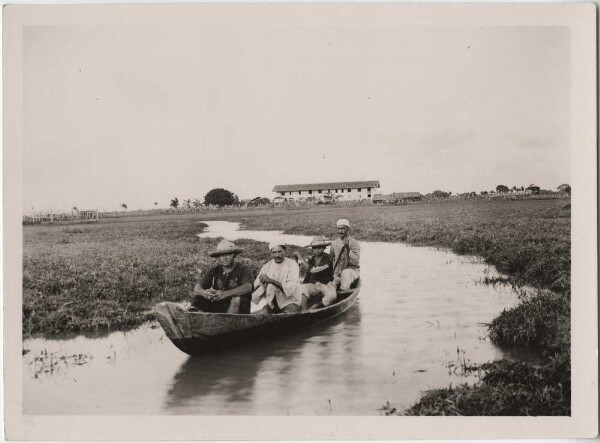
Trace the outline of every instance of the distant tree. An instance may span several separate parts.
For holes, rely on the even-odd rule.
[[[253,201],[249,201],[248,204],[249,206],[253,206],[266,205],[270,204],[270,200],[267,198],[261,197],[263,198],[257,198],[257,199]],[[301,200],[305,200],[307,199],[303,199]]]
[[[158,202],[154,202],[154,206],[157,206],[158,204]]]
[[[222,206],[234,204],[236,196],[231,192],[225,189],[221,188],[215,188],[210,191],[206,194],[204,198],[205,204],[210,205]]]
[[[271,203],[269,198],[260,198],[257,202],[257,204],[263,205],[267,205]]]
[[[121,206],[123,208],[126,210],[128,209],[128,207],[126,203],[122,203]]]
[[[445,192],[440,190],[436,190],[431,194],[436,198],[446,198],[448,197],[453,193],[449,192]]]
[[[78,211],[77,205],[76,207],[75,205],[72,209],[76,211]]]
[[[525,189],[522,185],[519,190],[522,191],[526,190]]]
[[[505,193],[509,192],[509,188],[507,186],[503,185],[497,185],[496,188],[496,192],[501,193]]]
[[[198,199],[194,199],[193,203],[192,204],[195,209],[198,209],[202,207],[202,202]]]
[[[481,190],[480,195],[487,195],[488,193],[488,191],[482,191]]]
[[[172,199],[170,203],[170,207],[177,209],[179,205],[179,199],[176,197]]]
[[[569,184],[561,184],[557,189],[562,192],[565,192],[569,194],[571,193],[571,188]]]
[[[526,189],[526,190],[530,190],[533,194],[539,194],[540,190],[540,187],[533,184],[530,184]]]
[[[192,205],[192,203],[191,199],[187,199],[183,201],[184,205],[186,209],[191,209]]]

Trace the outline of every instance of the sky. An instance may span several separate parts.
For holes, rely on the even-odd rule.
[[[243,198],[270,196],[274,185],[334,181],[380,180],[382,192],[431,192],[438,189],[455,193],[490,190],[498,184],[524,186],[535,184],[549,190],[570,181],[570,41],[568,27],[425,27],[213,26],[154,26],[32,26],[24,29],[23,50],[23,181],[24,210],[117,209],[125,202],[131,210],[168,206],[171,199],[202,199],[211,188],[223,187]]]

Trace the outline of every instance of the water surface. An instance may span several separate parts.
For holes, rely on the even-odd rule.
[[[24,357],[24,414],[160,414],[377,415],[387,401],[399,409],[411,406],[424,390],[475,381],[477,375],[464,371],[464,364],[481,363],[503,357],[503,352],[488,341],[484,325],[517,301],[515,294],[507,288],[486,286],[481,283],[484,277],[496,275],[493,269],[472,257],[459,257],[448,251],[379,242],[362,242],[361,275],[363,284],[358,302],[343,315],[307,329],[192,359],[174,347],[154,322],[133,331],[114,333],[97,339],[80,337],[63,340],[28,339],[23,346],[29,351]],[[305,246],[311,237],[264,231],[239,231],[236,223],[211,221],[201,237],[244,238],[268,242],[276,241]]]

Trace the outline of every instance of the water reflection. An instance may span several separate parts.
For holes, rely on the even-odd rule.
[[[180,366],[167,393],[163,411],[170,413],[189,413],[201,411],[208,412],[213,404],[221,406],[226,405],[229,413],[259,414],[271,405],[256,404],[255,384],[265,382],[279,388],[294,385],[294,368],[300,364],[299,360],[307,357],[304,348],[317,344],[317,352],[310,351],[313,355],[312,359],[324,361],[335,359],[351,372],[354,365],[353,358],[353,351],[356,347],[356,339],[359,335],[360,312],[357,304],[344,313],[325,322],[313,325],[305,329],[268,339],[263,339],[235,348],[193,357],[188,357]],[[341,370],[321,371],[317,378],[333,380],[337,379]]]

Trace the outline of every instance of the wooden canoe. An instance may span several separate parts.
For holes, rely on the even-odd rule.
[[[193,312],[187,311],[180,303],[164,302],[155,306],[154,313],[168,338],[182,351],[190,355],[196,355],[209,351],[226,348],[250,340],[254,340],[280,334],[329,319],[344,312],[354,304],[359,294],[360,286],[360,280],[356,287],[349,293],[339,295],[343,298],[334,304],[320,309],[290,314],[261,315],[257,314],[236,314]]]

